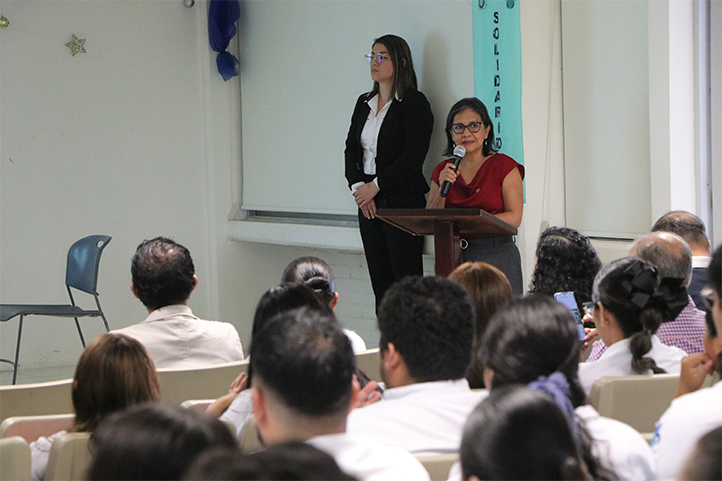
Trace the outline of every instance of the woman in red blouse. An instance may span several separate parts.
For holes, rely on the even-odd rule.
[[[496,152],[493,126],[486,107],[481,101],[475,98],[463,98],[451,108],[446,120],[447,149],[443,154],[451,155],[455,146],[462,145],[467,150],[456,172],[450,159],[443,161],[434,169],[427,208],[480,208],[517,228],[521,223],[523,208],[523,187],[524,167],[508,156]],[[520,255],[512,237],[508,235],[462,239],[461,262],[483,261],[497,267],[508,277],[515,295],[523,295],[523,285]],[[440,187],[446,181],[453,183],[447,197],[440,196]]]

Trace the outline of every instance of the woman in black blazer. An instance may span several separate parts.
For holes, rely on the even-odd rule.
[[[376,208],[425,208],[425,194],[430,189],[421,170],[429,147],[433,124],[433,117],[429,103],[424,95],[417,90],[417,82],[410,50],[405,40],[395,35],[385,35],[375,40],[369,58],[373,83],[372,91],[361,95],[357,101],[352,117],[345,152],[345,175],[359,209],[359,226],[372,285],[378,307],[387,289],[396,281],[407,275],[423,275],[422,256],[424,238],[410,235],[376,218]]]

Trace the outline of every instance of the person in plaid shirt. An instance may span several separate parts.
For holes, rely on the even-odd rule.
[[[692,273],[692,253],[690,247],[680,236],[667,232],[653,232],[642,237],[633,244],[629,252],[630,256],[640,258],[654,265],[658,269],[659,278],[683,278],[688,286]],[[692,298],[688,295],[688,303],[674,321],[662,324],[656,333],[662,343],[680,348],[688,354],[704,352],[703,339],[705,331],[705,312],[697,309]],[[607,347],[601,339],[594,346],[587,360],[589,362],[597,360],[605,351]]]

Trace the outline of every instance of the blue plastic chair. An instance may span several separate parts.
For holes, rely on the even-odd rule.
[[[70,305],[0,304],[0,322],[5,322],[19,315],[19,324],[14,362],[7,359],[0,359],[0,362],[10,363],[14,368],[12,385],[16,383],[20,345],[24,316],[33,315],[59,317],[74,317],[76,325],[83,347],[86,347],[78,317],[102,317],[107,332],[109,327],[99,302],[97,288],[98,273],[101,254],[105,247],[111,241],[111,236],[99,235],[93,235],[81,239],[75,242],[68,251],[66,269],[66,286],[70,300]],[[97,310],[85,310],[77,306],[70,287],[93,295],[97,306]]]

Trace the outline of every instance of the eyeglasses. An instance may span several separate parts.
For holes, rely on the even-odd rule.
[[[467,127],[470,133],[476,133],[480,131],[483,124],[483,122],[476,121],[470,123],[466,125],[458,123],[452,124],[451,129],[453,133],[459,135],[463,134]]]
[[[369,53],[371,54],[366,54],[365,57],[370,63],[374,60],[375,60],[380,64],[385,60],[390,59],[389,55],[385,54],[381,54]]]
[[[714,304],[720,302],[712,287],[707,287],[702,289],[700,293],[701,298],[705,307],[711,312],[714,308]]]

